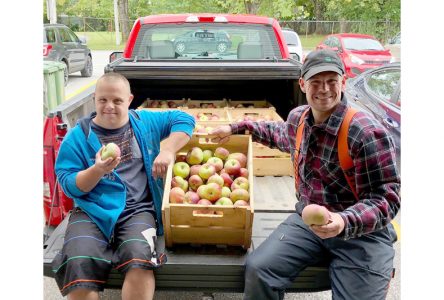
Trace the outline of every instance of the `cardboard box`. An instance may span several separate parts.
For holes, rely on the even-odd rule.
[[[163,198],[162,203],[162,214],[165,236],[165,243],[168,248],[176,244],[202,244],[225,245],[241,246],[245,249],[249,248],[251,244],[251,240],[254,211],[254,203],[253,170],[252,145],[251,136],[247,135],[233,135],[228,142],[222,145],[231,152],[241,152],[247,155],[247,168],[249,171],[249,188],[250,198],[248,207],[240,207],[216,205],[175,204],[169,202],[169,197],[171,185],[173,163],[169,166],[166,178]],[[207,142],[209,135],[194,135],[186,146],[177,153],[177,155],[183,155],[190,149],[196,146],[205,149],[209,149],[213,151],[221,145],[215,143]],[[210,210],[217,212],[213,214],[204,214],[200,212]]]

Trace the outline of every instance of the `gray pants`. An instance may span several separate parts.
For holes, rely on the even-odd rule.
[[[396,234],[391,224],[379,231],[346,241],[338,238],[331,238],[323,240],[315,235],[302,221],[301,217],[296,213],[291,215],[256,249],[248,257],[246,263],[244,299],[259,300],[284,299],[284,289],[290,285],[302,270],[306,267],[327,259],[331,264],[329,269],[333,299],[360,300],[372,300],[385,299],[389,283],[392,276],[394,252],[393,243],[396,239]]]

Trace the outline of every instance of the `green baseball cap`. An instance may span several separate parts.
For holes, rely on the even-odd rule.
[[[324,49],[312,51],[308,54],[302,66],[301,75],[305,81],[306,80],[319,73],[328,71],[332,71],[337,73],[342,76],[345,73],[343,64],[340,58],[337,53],[331,50]]]

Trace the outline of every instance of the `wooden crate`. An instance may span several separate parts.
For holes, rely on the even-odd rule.
[[[269,108],[274,106],[266,100],[233,100],[229,99],[228,101],[228,105],[229,107],[238,108]]]
[[[176,244],[202,244],[225,245],[241,246],[245,249],[249,248],[251,244],[251,240],[254,211],[254,198],[253,175],[252,141],[250,135],[234,135],[230,137],[230,140],[223,145],[231,152],[241,152],[247,154],[247,169],[250,170],[248,179],[250,184],[249,191],[250,194],[249,207],[234,207],[234,206],[179,204],[170,203],[169,198],[172,176],[172,170],[173,164],[170,164],[165,181],[164,193],[162,203],[162,214],[165,236],[165,243],[168,248]],[[177,155],[183,155],[190,149],[196,146],[213,151],[221,145],[205,141],[211,136],[205,135],[193,135],[189,143],[178,152]],[[197,211],[208,210],[216,211],[216,214],[202,214]]]
[[[227,109],[229,117],[231,122],[237,122],[246,120],[257,121],[283,121],[283,120],[276,111],[275,108],[253,108],[245,109],[235,108],[233,109]]]
[[[283,152],[278,149],[273,149],[269,147],[257,142],[253,142],[253,157],[290,157],[290,153]]]
[[[253,172],[254,176],[294,176],[294,169],[293,164],[290,157],[253,157]]]
[[[228,106],[228,102],[226,99],[218,100],[194,100],[188,99],[187,104],[186,106],[191,109],[209,108],[206,106],[211,105],[209,106],[214,105],[215,107],[213,108],[224,108]]]
[[[161,100],[151,99],[147,98],[138,108],[141,109],[145,108],[160,109],[181,109],[182,107],[186,107],[188,101],[184,98],[180,100]],[[155,107],[150,107],[152,106],[154,102],[158,102],[160,104],[164,103],[168,104],[168,107],[159,107],[161,106]],[[174,104],[177,107],[173,107]]]
[[[226,122],[230,121],[227,109],[221,108],[215,108],[199,109],[201,108],[196,109],[184,108],[183,111],[184,111],[195,117],[196,121],[196,123],[205,122],[211,123],[216,122]],[[209,119],[205,120],[199,119],[198,115],[204,115]],[[211,119],[215,116],[219,117],[217,118],[219,119]]]

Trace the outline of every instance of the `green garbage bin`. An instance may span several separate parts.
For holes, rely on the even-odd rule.
[[[65,64],[63,63],[51,61],[44,61],[43,71],[44,75],[44,110],[45,116],[48,111],[53,109],[64,101],[65,97],[64,74]]]

